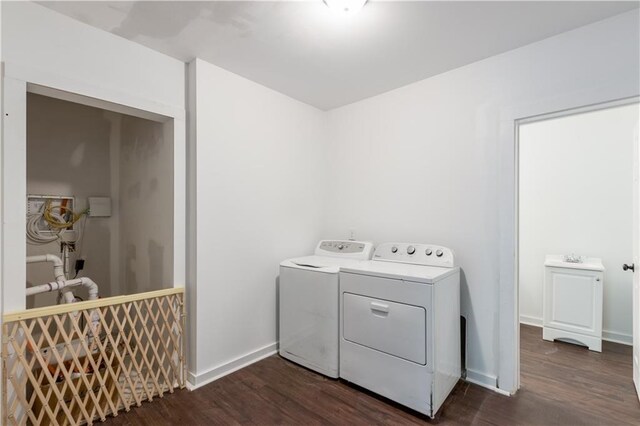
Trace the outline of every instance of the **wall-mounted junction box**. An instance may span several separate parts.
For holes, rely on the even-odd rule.
[[[70,221],[72,212],[75,205],[75,197],[71,196],[51,195],[27,195],[27,216],[35,214],[43,214],[46,203],[50,203],[53,213],[60,215],[66,221]],[[52,232],[44,219],[40,219],[36,225],[42,233]],[[71,227],[63,231],[64,232],[72,231],[74,229],[72,225]]]

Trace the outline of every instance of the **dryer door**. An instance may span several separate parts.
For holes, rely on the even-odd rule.
[[[431,285],[380,277],[340,272],[340,306],[341,310],[340,327],[340,377],[425,414],[432,415],[431,401],[434,376],[432,371],[434,362],[433,353],[433,334],[432,289]]]
[[[418,364],[425,365],[427,361],[426,350],[426,310],[422,307],[370,297],[348,293],[343,293],[343,304],[344,326],[343,333],[344,339]]]

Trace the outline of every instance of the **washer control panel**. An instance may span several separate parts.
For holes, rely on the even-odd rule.
[[[369,242],[344,240],[323,240],[318,243],[314,254],[321,256],[337,256],[366,260],[371,259],[373,251],[373,243]]]
[[[377,247],[373,256],[374,260],[393,262],[406,263],[428,266],[451,267],[455,266],[453,250],[445,247],[432,244],[410,243],[382,243]]]

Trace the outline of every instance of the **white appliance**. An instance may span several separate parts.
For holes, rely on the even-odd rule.
[[[600,258],[587,258],[579,263],[566,262],[562,256],[556,255],[548,255],[545,259],[545,271],[543,291],[543,339],[552,341],[556,339],[569,339],[585,345],[591,350],[601,352],[602,344],[603,288],[604,280],[604,268]]]
[[[340,377],[429,416],[433,417],[461,376],[460,323],[460,270],[454,264],[454,255],[451,249],[428,244],[386,243],[376,247],[373,260],[342,268],[340,275],[341,330],[340,347]]]
[[[349,266],[360,261],[371,259],[374,245],[370,242],[325,240],[319,242],[315,250],[316,255],[285,260],[280,265],[279,294],[279,352],[281,356],[320,373],[333,378],[339,377],[339,319],[338,315],[339,273],[341,267]]]

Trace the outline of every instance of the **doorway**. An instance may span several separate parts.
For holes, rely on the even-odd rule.
[[[173,287],[173,172],[173,137],[171,123],[159,122],[33,93],[27,93],[27,194],[27,265],[26,274],[28,288],[53,281],[51,260],[57,258],[62,262],[62,276],[55,279],[76,280],[86,276],[99,297],[122,295]],[[44,291],[27,296],[26,304],[28,308],[58,304],[63,293]],[[69,290],[76,300],[87,300],[91,290],[80,285]]]
[[[522,391],[535,393],[541,398],[556,398],[562,407],[586,406],[591,415],[597,416],[598,406],[620,413],[620,421],[629,420],[624,415],[637,416],[637,399],[632,380],[633,308],[632,303],[633,275],[621,267],[633,263],[633,211],[634,147],[640,111],[638,102],[602,105],[518,121],[518,263],[520,342],[520,383]]]

